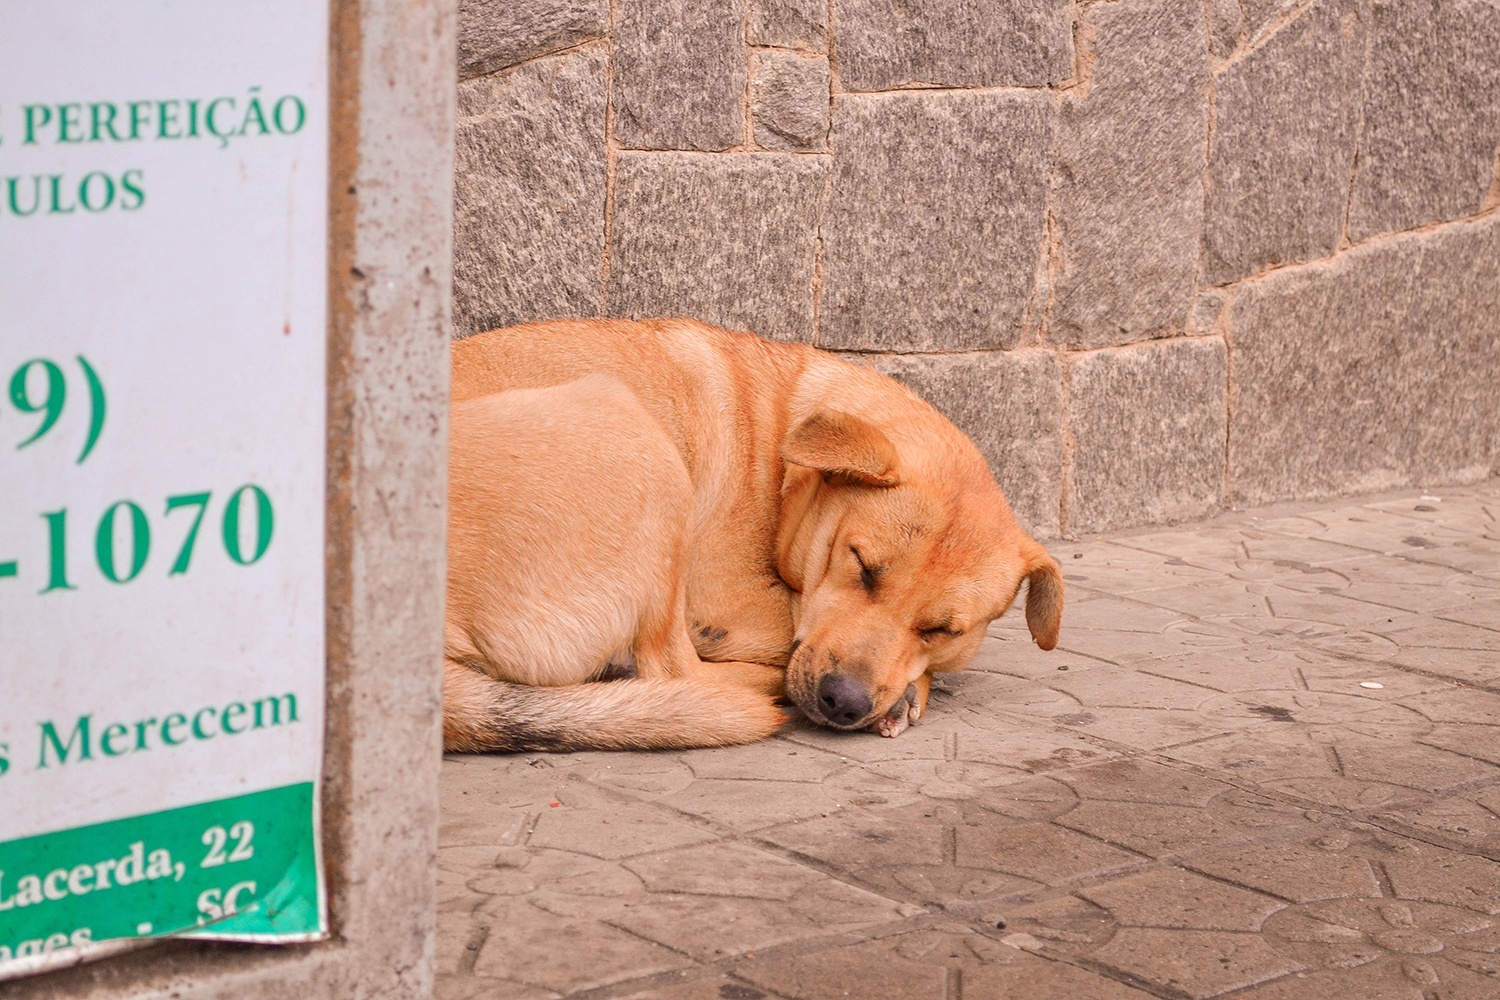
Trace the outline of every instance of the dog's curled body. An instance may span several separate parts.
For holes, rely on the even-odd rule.
[[[700,664],[686,632],[681,574],[692,504],[691,484],[679,453],[622,381],[593,374],[562,386],[501,392],[454,403],[451,414],[449,567],[445,643],[445,745],[454,750],[566,749],[720,745],[760,739],[784,720],[768,693],[725,681],[686,676]],[[610,662],[632,658],[637,679],[589,684]]]
[[[1020,528],[974,442],[917,395],[887,377],[805,345],[778,343],[684,319],[641,321],[606,319],[554,321],[492,331],[454,343],[455,447],[465,447],[465,403],[504,390],[542,390],[605,375],[620,398],[589,431],[574,408],[544,424],[533,445],[547,477],[556,441],[647,434],[655,457],[630,474],[613,457],[591,453],[558,482],[571,501],[559,510],[527,510],[544,527],[554,517],[642,529],[654,555],[603,554],[587,544],[570,551],[584,561],[574,570],[518,552],[466,567],[466,553],[450,547],[449,664],[444,712],[450,750],[509,746],[490,701],[500,668],[549,643],[588,655],[569,660],[549,652],[533,661],[534,683],[582,680],[567,670],[596,670],[631,643],[642,678],[665,677],[675,669],[686,684],[718,719],[749,690],[764,701],[781,689],[814,723],[897,735],[924,711],[932,674],[962,669],[978,652],[987,627],[1025,588],[1027,626],[1043,650],[1057,644],[1064,591],[1059,565]],[[493,588],[523,588],[538,622],[561,613],[546,595],[571,587],[598,587],[624,614],[604,627],[605,643],[589,630],[559,624],[555,634],[513,629],[513,649],[491,637],[489,649],[462,627],[484,611],[471,573]],[[558,715],[545,746],[707,746],[705,732],[665,722],[635,744],[602,734],[624,712],[642,711],[646,681],[588,685],[621,700],[607,721],[574,726]],[[659,610],[640,602],[652,595],[669,595],[686,626],[679,635],[696,651],[649,663]],[[461,498],[450,512],[451,546],[481,545],[487,514]],[[649,509],[664,491],[682,500],[665,523],[610,485],[630,477],[645,486]],[[633,563],[633,604],[623,600],[596,571],[614,559]],[[753,726],[741,726],[715,743],[752,739]],[[490,473],[528,483],[506,467]],[[496,433],[489,448],[503,448],[505,435]],[[469,631],[494,634],[498,623]],[[539,687],[516,698],[547,694]]]

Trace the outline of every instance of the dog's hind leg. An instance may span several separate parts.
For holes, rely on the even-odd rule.
[[[634,650],[639,678],[676,677],[720,686],[730,684],[757,692],[773,699],[779,698],[784,694],[785,669],[762,664],[738,661],[710,662],[701,659],[685,625],[685,602],[679,590],[671,599],[670,609],[660,618],[657,627],[638,635]]]
[[[729,683],[752,690],[772,698],[780,698],[784,696],[786,670],[782,668],[761,664],[739,661],[711,662],[696,659],[688,665],[682,676],[717,683]]]

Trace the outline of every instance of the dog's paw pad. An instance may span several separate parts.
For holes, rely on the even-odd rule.
[[[921,715],[915,685],[908,685],[907,689],[887,713],[874,723],[871,728],[881,736],[891,738],[898,736]]]

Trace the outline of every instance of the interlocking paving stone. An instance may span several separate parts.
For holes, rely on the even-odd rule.
[[[1448,841],[1449,845],[1484,853],[1493,859],[1500,859],[1500,788],[1492,786],[1472,793],[1461,793],[1458,797],[1395,808],[1379,814],[1379,820],[1415,831],[1416,835]]]
[[[444,766],[438,867],[438,993],[441,1000],[586,996],[591,1000],[768,1000],[829,997],[1250,998],[1257,1000],[1489,1000],[1500,993],[1500,658],[1486,614],[1500,595],[1500,484],[1429,491],[1245,512],[1181,529],[1130,533],[1052,546],[1070,586],[1060,649],[1037,651],[1017,611],[994,623],[974,669],[939,679],[926,717],[897,739],[819,730],[800,720],[761,745],[687,752],[449,757]]]
[[[1161,750],[1207,738],[1217,733],[1213,726],[1204,722],[1200,714],[1190,710],[1102,707],[1083,708],[1075,702],[1064,701],[1060,692],[1050,692],[1059,699],[1053,703],[1057,710],[1047,716],[1057,723],[1109,741],[1142,750]]]
[[[634,977],[665,971],[689,964],[688,958],[599,921],[549,916],[524,904],[507,908],[501,919],[493,922],[475,961],[472,973],[479,978],[508,980],[565,992],[587,989]],[[537,927],[546,926],[553,942],[587,942],[590,962],[560,961],[556,946],[537,947]]]
[[[870,811],[852,810],[846,813],[761,832],[762,839],[851,872],[867,867],[898,864],[938,865],[948,861],[945,830],[940,826],[902,821],[920,819],[921,813],[914,810]]]
[[[1225,692],[1240,691],[1290,689],[1296,686],[1298,673],[1308,662],[1308,654],[1295,651],[1246,649],[1237,651],[1219,652],[1212,659],[1196,653],[1181,654],[1140,663],[1136,668],[1142,672],[1167,677]]]
[[[961,988],[967,996],[990,997],[1019,996],[1038,997],[1067,996],[1083,1000],[1144,1000],[1145,994],[1089,972],[1059,963],[1044,961],[987,937],[950,931],[918,932],[781,961],[760,960],[739,966],[736,973],[783,996],[810,999],[853,997],[949,998]]]
[[[1402,853],[1381,862],[1396,895],[1403,899],[1423,900],[1465,907],[1489,914],[1500,914],[1500,862],[1409,841],[1402,844]]]
[[[1276,954],[1258,935],[1205,931],[1126,928],[1121,930],[1108,945],[1092,954],[1095,960],[1121,972],[1134,976],[1174,993],[1200,1000],[1301,970],[1301,965]]]
[[[1186,858],[1182,863],[1203,873],[1240,885],[1272,894],[1294,902],[1301,902],[1360,895],[1379,895],[1379,886],[1369,861],[1359,856],[1306,845],[1261,845],[1206,852]]]
[[[1376,781],[1429,791],[1436,791],[1493,777],[1500,773],[1494,767],[1459,755],[1431,749],[1425,746],[1409,746],[1399,754],[1389,754],[1385,741],[1378,739],[1353,739],[1339,742],[1336,748],[1343,774],[1351,779]]]
[[[1101,666],[1087,672],[1059,674],[1049,681],[1049,686],[1068,694],[1085,706],[1094,707],[1201,710],[1206,702],[1221,696],[1202,687],[1158,677],[1129,668]]]
[[[1405,978],[1397,961],[1386,961],[1353,969],[1309,974],[1298,973],[1237,995],[1247,1000],[1356,1000],[1425,1000],[1422,986]]]
[[[555,809],[539,816],[528,842],[531,846],[557,848],[612,859],[714,839],[711,832],[673,819],[656,810],[637,806],[610,806],[605,808]]]
[[[1139,855],[1125,852],[1086,836],[1049,824],[1036,823],[1011,826],[980,825],[957,827],[956,864],[976,868],[989,867],[1043,883],[1054,883],[1121,870],[1140,865],[1143,860]]]
[[[1065,997],[1071,1000],[1145,1000],[1148,994],[1096,974],[1059,962],[1019,961],[1005,965],[991,965],[965,972],[960,980],[968,996],[989,997]]]
[[[695,782],[687,789],[664,796],[656,801],[687,814],[711,820],[736,831],[747,832],[766,827],[827,814],[841,805],[820,786],[770,780],[727,780],[703,779]]]
[[[1286,906],[1282,901],[1244,890],[1179,869],[1165,869],[1128,877],[1078,891],[1078,895],[1109,911],[1116,921],[1125,926],[1220,931],[1259,931],[1266,918]]]
[[[553,898],[559,895],[570,897],[620,897],[638,894],[644,884],[641,878],[619,864],[570,852],[535,848],[516,852],[514,856],[495,859],[498,863],[471,878],[468,884],[471,889],[489,897],[479,910],[494,910],[502,914],[511,901],[499,897]]]
[[[1500,731],[1493,725],[1469,725],[1450,724],[1436,726],[1420,738],[1424,744],[1451,750],[1458,753],[1494,763],[1500,764]]]
[[[658,894],[639,904],[617,903],[600,909],[606,921],[642,938],[662,943],[676,952],[688,954],[700,961],[711,961],[761,950],[776,945],[861,930],[899,921],[917,908],[909,910],[878,896],[825,877],[807,882],[792,900],[780,901],[684,894]]]
[[[1114,757],[1115,753],[1093,744],[1077,734],[1012,723],[996,728],[990,715],[966,712],[964,717],[973,723],[968,730],[955,735],[955,754],[958,759],[1017,766],[1031,773],[1047,772]]]
[[[787,900],[801,892],[807,882],[812,881],[815,873],[796,863],[736,843],[719,843],[653,855],[626,862],[625,866],[641,878],[649,891],[720,895],[748,898]]]
[[[1221,831],[1220,824],[1204,811],[1170,806],[1153,808],[1148,815],[1128,804],[1088,802],[1082,804],[1055,820],[1060,824],[1153,857],[1180,852],[1213,840]]]
[[[1500,720],[1500,695],[1480,691],[1457,689],[1450,687],[1435,693],[1418,695],[1405,699],[1403,703],[1435,722],[1449,722],[1493,724]]]

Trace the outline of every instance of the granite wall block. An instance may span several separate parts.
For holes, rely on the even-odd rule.
[[[826,52],[828,36],[828,5],[826,0],[747,0],[747,40],[751,45],[772,46]]]
[[[601,48],[586,48],[529,62],[504,75],[476,78],[459,84],[454,191],[454,330],[460,336],[528,320],[600,314],[606,184],[605,122],[606,104],[606,55]]]
[[[721,151],[744,144],[743,101],[748,73],[744,43],[744,0],[619,0],[613,52],[614,139],[626,148]]]
[[[458,0],[458,70],[460,79],[491,73],[539,56],[577,45],[591,39],[604,37],[608,30],[609,0]]]
[[[764,51],[755,54],[752,88],[752,108],[755,144],[765,149],[800,152],[826,152],[830,118],[829,67],[827,58],[779,51]]]
[[[1073,75],[1073,47],[1067,0],[1011,0],[1002,4],[986,0],[930,0],[916,5],[905,0],[834,0],[835,43],[843,86],[850,91],[882,91],[917,85],[948,87],[1006,86],[1040,87],[1057,84]]]
[[[1357,248],[1331,262],[1289,269],[1237,290],[1227,317],[1232,353],[1229,469],[1236,502],[1260,503],[1289,498],[1312,498],[1416,484],[1476,480],[1489,474],[1500,429],[1500,215],[1492,215],[1481,223],[1459,223],[1435,232],[1398,237]]]
[[[688,316],[735,329],[747,329],[776,339],[810,341],[813,335],[813,291],[817,222],[828,171],[827,157],[750,154],[623,153],[617,167],[607,300],[608,314],[629,317]]]
[[[1219,508],[1223,499],[1226,428],[1226,346],[1220,338],[1211,337],[1173,340],[1084,354],[1073,360],[1068,377],[1067,431],[1071,442],[1071,465],[1067,488],[1068,527],[1082,531],[1199,518]]]
[[[1011,92],[911,92],[885,95],[847,96],[835,100],[831,142],[834,153],[833,191],[822,231],[824,282],[819,344],[830,348],[911,352],[1016,347],[1035,288],[1046,212],[1046,177],[1055,106],[1049,95]]]
[[[1093,36],[1094,56],[1090,84],[1064,96],[1060,110],[1054,208],[1061,259],[1054,276],[1055,301],[1051,321],[1052,340],[1075,347],[1099,347],[1183,331],[1195,285],[1203,207],[1203,173],[1207,145],[1209,72],[1206,59],[1184,59],[1184,52],[1202,52],[1208,42],[1200,0],[1122,0],[1085,9],[1083,16]]]
[[[1204,278],[1208,284],[1225,284],[1274,266],[1328,256],[1338,247],[1343,233],[1356,143],[1368,16],[1360,0],[1317,0],[1296,19],[1219,73],[1210,151],[1204,241]]]
[[[1494,178],[1500,135],[1500,8],[1483,0],[1378,0],[1373,6],[1373,45],[1358,166],[1351,203],[1350,236],[1356,243],[1376,235],[1469,216],[1479,211]]]

